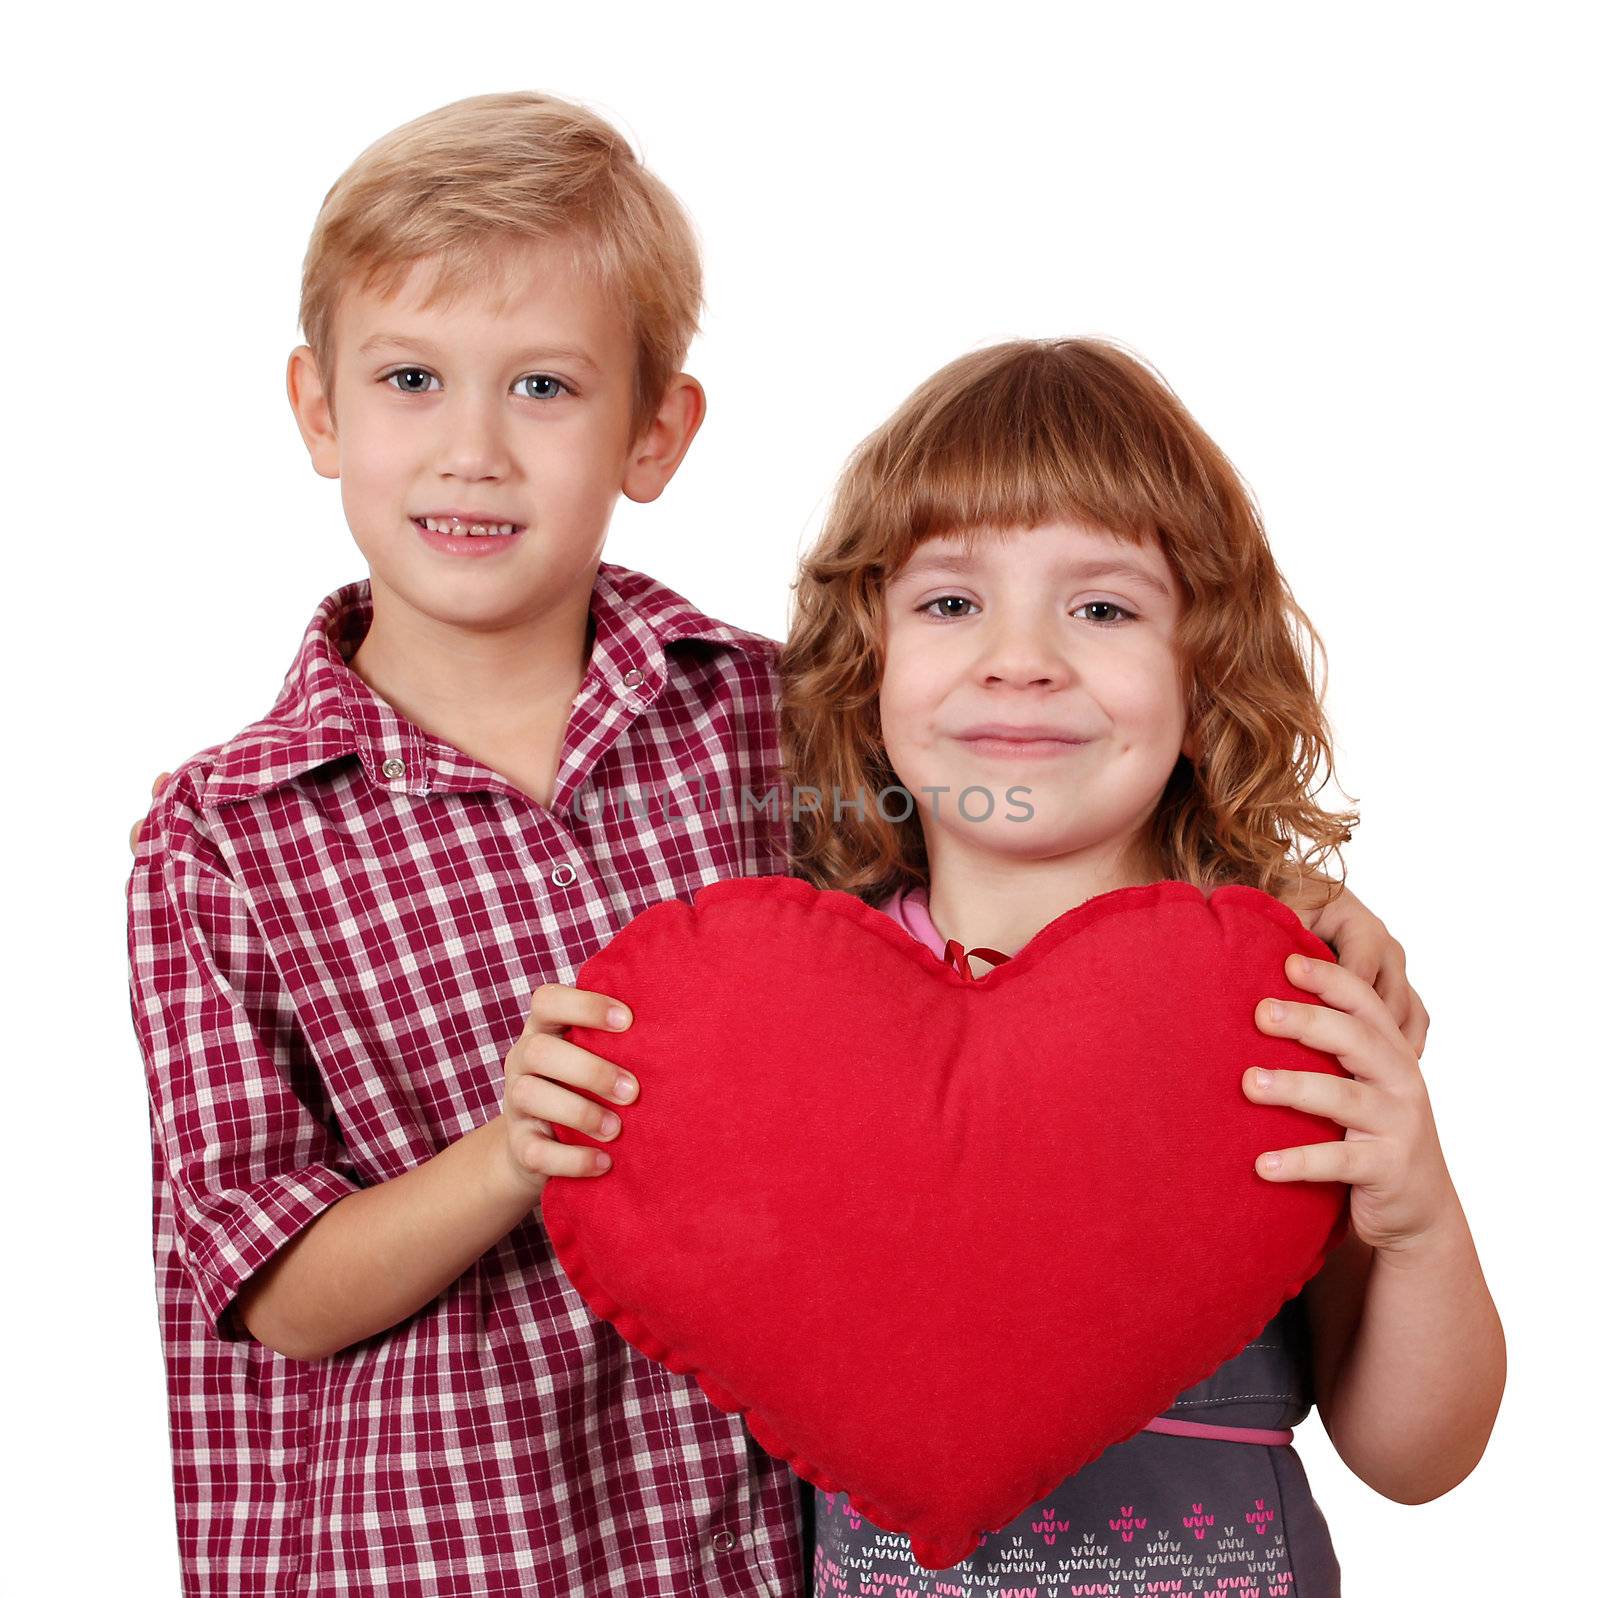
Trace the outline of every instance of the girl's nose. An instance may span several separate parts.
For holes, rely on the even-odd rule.
[[[993,683],[1011,683],[1019,686],[1058,685],[1070,678],[1072,666],[1058,640],[1043,632],[1025,627],[1002,627],[996,629],[992,644],[984,653],[981,664],[986,680]]]
[[[1064,673],[1053,671],[1042,671],[1031,673],[1025,671],[991,670],[986,679],[991,683],[1013,683],[1019,686],[1055,686],[1064,680]]]

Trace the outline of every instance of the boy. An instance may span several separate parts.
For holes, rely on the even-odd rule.
[[[630,1103],[615,1070],[557,1036],[563,1024],[605,1025],[607,997],[564,988],[586,957],[648,905],[728,875],[783,872],[787,817],[739,804],[778,785],[776,643],[706,617],[662,584],[599,559],[616,495],[653,501],[697,432],[705,397],[681,369],[699,310],[699,264],[687,219],[612,128],[581,108],[530,93],[464,99],[404,126],[367,149],[327,195],[308,250],[289,395],[316,471],[340,480],[345,513],[372,574],[322,601],[270,714],[178,768],[143,827],[129,891],[132,998],[150,1094],[156,1264],[184,1589],[191,1594],[801,1593],[805,1587],[804,1503],[795,1481],[687,1379],[646,1360],[589,1312],[552,1259],[537,1199],[548,1175],[598,1175],[597,1155],[553,1141],[549,1120],[598,1132],[598,1109],[559,1081]],[[1397,949],[1347,895],[1316,926],[1375,969]]]
[[[738,791],[776,784],[775,643],[706,617],[665,586],[599,559],[617,493],[654,500],[700,425],[705,398],[681,369],[699,309],[699,264],[688,219],[612,128],[583,109],[531,93],[477,96],[410,122],[365,151],[328,194],[305,260],[302,346],[290,356],[289,394],[316,471],[334,478],[372,577],[323,600],[270,715],[179,768],[144,825],[129,891],[132,995],[152,1106],[155,1248],[184,1587],[189,1594],[803,1592],[802,1513],[796,1482],[688,1380],[643,1358],[591,1314],[556,1266],[537,1217],[540,1176],[513,1150],[501,1094],[534,989],[571,979],[585,957],[646,906],[728,875],[782,872],[781,833],[770,813],[741,816]],[[570,993],[550,1022],[604,1023],[605,996]],[[586,1174],[594,1155],[547,1140],[550,1169]]]

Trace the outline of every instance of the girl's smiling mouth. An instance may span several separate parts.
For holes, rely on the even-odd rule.
[[[993,756],[1050,757],[1065,754],[1086,744],[1089,740],[1061,731],[1034,725],[1010,725],[994,723],[979,726],[957,736],[959,741],[980,753]]]

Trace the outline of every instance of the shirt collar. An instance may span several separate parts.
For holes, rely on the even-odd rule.
[[[248,799],[333,761],[356,755],[379,788],[422,796],[443,789],[463,791],[498,785],[499,780],[486,768],[416,727],[379,697],[348,665],[372,621],[371,581],[364,579],[338,588],[318,605],[271,712],[219,749],[200,802],[208,808]],[[758,655],[778,649],[772,640],[707,616],[672,589],[645,574],[602,561],[596,573],[590,607],[595,634],[581,695],[601,689],[640,710],[651,703],[669,678],[667,647],[693,639]]]

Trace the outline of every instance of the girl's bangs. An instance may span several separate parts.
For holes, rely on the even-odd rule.
[[[954,427],[897,460],[874,495],[871,519],[884,541],[883,557],[889,570],[897,569],[920,544],[934,537],[951,536],[966,550],[985,534],[1017,532],[1060,521],[1077,521],[1138,544],[1154,541],[1161,519],[1158,507],[1138,490],[1138,479],[1124,464],[1085,453],[1080,441],[1065,439],[1043,419],[1033,427]]]

